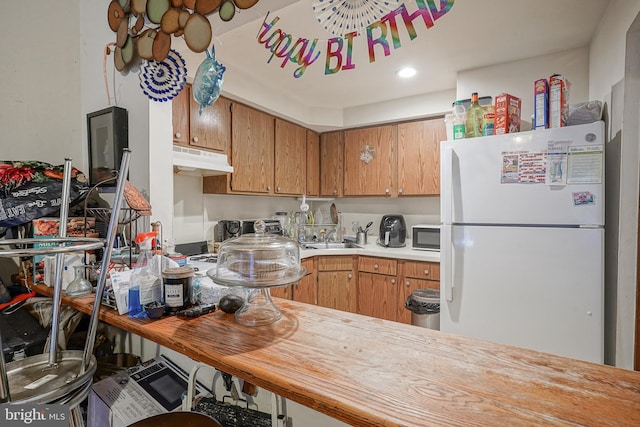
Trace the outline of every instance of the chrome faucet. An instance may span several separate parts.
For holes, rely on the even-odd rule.
[[[332,241],[335,242],[336,234],[336,229],[332,229],[334,230],[329,230],[325,232],[324,237],[324,241],[327,245],[328,248],[329,241],[330,243]]]

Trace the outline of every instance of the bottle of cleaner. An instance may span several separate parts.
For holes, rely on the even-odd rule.
[[[160,275],[154,270],[152,262],[153,258],[152,243],[156,236],[156,232],[143,232],[136,235],[135,242],[139,248],[139,254],[134,268],[131,273],[128,300],[129,317],[145,317],[143,305],[153,302],[161,302],[162,298],[162,283]]]
[[[464,106],[460,100],[456,100],[454,105],[453,112],[453,139],[456,140],[465,138],[466,130],[466,112]]]

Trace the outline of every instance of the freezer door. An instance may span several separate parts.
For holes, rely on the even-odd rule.
[[[474,224],[517,224],[604,225],[604,159],[603,122],[597,122],[587,125],[443,142],[441,148],[441,219],[443,223]]]
[[[443,226],[441,266],[441,330],[462,335],[599,363],[603,363],[604,351],[604,229],[471,226]]]

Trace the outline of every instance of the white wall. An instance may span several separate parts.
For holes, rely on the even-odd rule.
[[[3,131],[2,146],[2,160],[38,160],[61,165],[66,157],[73,158],[73,165],[86,171],[87,150],[83,143],[83,118],[81,108],[81,71],[78,65],[80,61],[80,0],[68,0],[62,8],[57,2],[43,1],[17,2],[10,13],[3,13],[0,20],[4,33],[3,41],[0,45],[0,100],[0,127]]]
[[[610,140],[607,146],[607,199],[606,240],[607,254],[606,291],[607,335],[606,362],[632,370],[634,353],[636,283],[638,204],[638,144],[640,140],[638,128],[638,113],[640,93],[637,82],[640,77],[640,65],[638,37],[640,33],[640,22],[635,22],[640,11],[640,0],[615,0],[610,3],[590,47],[590,77],[589,90],[590,98],[606,101]],[[631,44],[627,47],[627,35],[629,31]]]

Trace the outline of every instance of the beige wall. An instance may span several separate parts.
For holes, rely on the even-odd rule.
[[[632,370],[634,353],[637,245],[639,160],[638,149],[640,138],[638,114],[640,93],[638,85],[640,65],[638,37],[640,33],[640,23],[637,18],[640,11],[640,0],[616,0],[611,2],[601,21],[590,47],[590,79],[589,92],[591,99],[598,99],[606,102],[610,139],[606,151],[607,162],[606,185],[607,202],[606,219],[606,279],[605,283],[606,341],[605,362]],[[627,36],[630,31],[631,46],[627,47]],[[630,53],[629,57],[625,58],[628,48]]]

